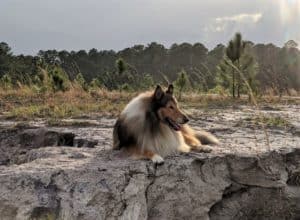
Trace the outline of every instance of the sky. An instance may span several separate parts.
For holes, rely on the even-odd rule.
[[[110,49],[118,50],[138,44],[147,44],[153,42],[158,42],[168,47],[172,44],[186,42],[192,43],[200,42],[210,49],[221,43],[226,44],[237,30],[243,34],[244,39],[259,43],[273,43],[281,47],[287,41],[292,39],[300,44],[300,0],[186,0],[182,1],[170,0],[48,0],[0,0],[0,42],[6,42],[12,47],[14,54],[35,54],[40,50],[52,49],[63,50],[75,50],[95,48],[99,50]]]

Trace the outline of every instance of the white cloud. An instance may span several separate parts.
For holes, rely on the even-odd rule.
[[[262,18],[263,17],[262,13],[256,13],[250,14],[242,13],[244,14],[239,14],[231,16],[218,17],[213,20],[208,26],[206,26],[204,30],[207,32],[223,32],[230,27],[234,27],[232,26],[238,27],[245,24],[249,25],[258,23]]]
[[[253,14],[240,14],[231,16],[221,17],[216,18],[215,21],[217,23],[231,22],[244,23],[257,23],[262,17],[262,13],[257,13]]]

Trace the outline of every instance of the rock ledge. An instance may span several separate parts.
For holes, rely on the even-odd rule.
[[[134,161],[123,157],[117,152],[91,147],[80,148],[75,146],[36,146],[33,142],[30,146],[27,142],[13,144],[13,140],[29,135],[31,139],[36,134],[43,131],[28,132],[11,132],[16,136],[12,139],[7,130],[4,134],[11,143],[0,141],[0,145],[2,152],[5,144],[7,152],[18,147],[26,150],[22,155],[22,163],[8,163],[0,166],[0,213],[1,219],[62,219],[66,220],[81,219],[91,220],[95,219],[126,219],[130,220],[153,219],[276,219],[300,219],[300,149],[286,149],[257,155],[217,154],[201,154],[193,153],[186,155],[174,155],[165,159],[165,164],[157,167],[148,161]],[[62,136],[52,132],[50,138],[46,135],[48,143],[56,143],[51,137],[57,137],[60,141]],[[44,140],[38,139],[38,143],[45,143]],[[62,137],[73,137],[70,133]]]

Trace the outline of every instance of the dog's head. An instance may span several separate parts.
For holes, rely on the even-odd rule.
[[[171,83],[166,91],[163,91],[163,90],[160,85],[157,86],[153,94],[153,99],[152,99],[154,109],[153,110],[155,111],[158,118],[161,122],[166,124],[171,128],[177,131],[181,129],[182,125],[188,122],[189,120],[187,116],[179,109],[178,104],[176,99],[173,95],[173,86]]]

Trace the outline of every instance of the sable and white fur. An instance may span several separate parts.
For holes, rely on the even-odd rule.
[[[177,106],[177,102],[173,95],[173,87],[171,84],[166,92],[164,92],[159,85],[154,92],[149,92],[143,93],[131,100],[120,115],[114,127],[113,136],[113,148],[115,149],[126,148],[134,157],[151,159],[155,163],[163,163],[163,157],[171,154],[177,151],[188,152],[192,149],[199,150],[204,149],[201,145],[201,139],[205,140],[207,143],[218,144],[218,140],[214,136],[207,132],[196,132],[185,123],[188,121],[187,117],[181,112]],[[168,105],[173,105],[168,108]],[[172,121],[169,123],[166,121]]]

